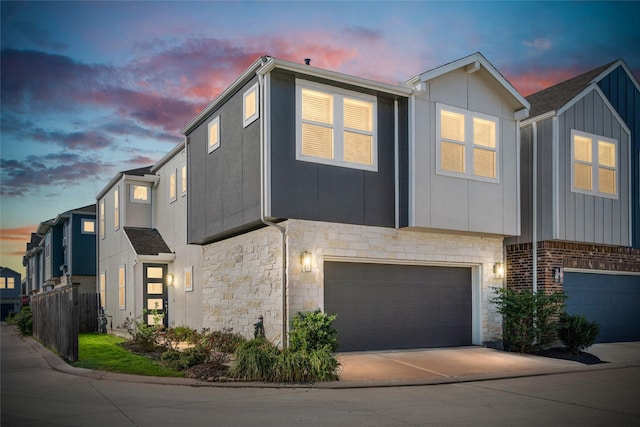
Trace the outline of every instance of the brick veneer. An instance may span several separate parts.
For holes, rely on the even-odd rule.
[[[537,244],[538,263],[537,274],[537,288],[546,292],[562,291],[562,284],[554,282],[554,269],[558,267],[587,270],[597,270],[621,272],[640,272],[640,250],[627,247],[612,246],[560,241],[542,241]],[[518,289],[531,289],[533,272],[532,263],[532,243],[520,244],[506,246],[506,281],[507,287]]]

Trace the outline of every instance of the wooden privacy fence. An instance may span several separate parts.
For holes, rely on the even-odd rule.
[[[31,302],[33,317],[33,335],[45,345],[53,348],[67,360],[75,362],[78,358],[78,332],[97,332],[97,294],[78,294],[79,284],[72,284],[33,296]]]

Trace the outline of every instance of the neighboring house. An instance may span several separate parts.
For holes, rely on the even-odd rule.
[[[340,351],[476,345],[494,341],[501,333],[501,321],[489,301],[493,287],[502,286],[503,238],[520,234],[518,121],[527,117],[529,104],[481,54],[475,54],[417,76],[402,85],[391,85],[269,57],[260,58],[182,130],[186,138],[189,191],[187,211],[187,242],[202,245],[202,302],[191,309],[202,311],[202,326],[214,329],[232,328],[246,336],[253,336],[253,326],[262,315],[268,338],[284,346],[290,321],[297,312],[319,309],[337,315]]]
[[[142,316],[145,322],[152,323],[160,319],[153,313],[162,315],[162,323],[166,326],[189,326],[195,329],[202,328],[201,289],[196,279],[200,274],[201,247],[186,244],[186,205],[187,201],[186,160],[184,144],[180,144],[154,166],[120,172],[112,180],[97,196],[98,216],[98,273],[97,290],[106,313],[112,317],[114,327],[121,330],[125,320]]]
[[[640,90],[637,82],[623,61],[619,60],[583,74],[527,97],[531,105],[531,117],[521,123],[522,234],[507,241],[507,286],[545,291],[563,290],[568,296],[567,311],[582,314],[601,325],[599,342],[640,340],[640,250],[632,248],[634,240],[637,247],[640,227],[638,168],[640,141]]]
[[[0,267],[0,321],[5,321],[10,312],[11,313],[17,314],[21,309],[21,274],[7,267]]]
[[[95,204],[79,208],[67,211],[52,219],[40,223],[35,233],[32,233],[31,240],[26,246],[26,251],[22,261],[26,268],[27,284],[27,291],[31,294],[70,283],[80,283],[80,292],[94,293],[95,287],[95,273],[96,269],[95,240],[96,231]]]

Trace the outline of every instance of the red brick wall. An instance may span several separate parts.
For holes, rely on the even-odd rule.
[[[562,291],[562,284],[554,283],[554,271],[555,267],[568,268],[601,270],[625,272],[640,272],[640,249],[624,247],[560,241],[542,241],[537,244],[538,265],[537,270],[537,288],[546,292]],[[531,289],[533,280],[532,257],[532,243],[506,246],[506,285],[511,288],[518,289]]]

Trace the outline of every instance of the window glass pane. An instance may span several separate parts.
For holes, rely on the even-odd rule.
[[[474,150],[474,175],[487,177],[494,178],[496,177],[496,153],[495,151],[476,148]]]
[[[170,179],[170,184],[169,193],[170,199],[175,199],[176,197],[176,174],[175,172],[171,174]]]
[[[82,224],[84,234],[85,233],[95,233],[95,221],[91,220],[84,220]]]
[[[616,170],[612,169],[599,168],[599,191],[603,193],[612,194],[616,194]]]
[[[574,163],[574,184],[576,188],[581,189],[588,190],[592,190],[592,166],[579,163]]]
[[[580,161],[588,162],[592,162],[592,143],[591,139],[576,135],[574,135],[574,159]]]
[[[245,112],[244,116],[245,120],[251,117],[256,114],[256,94],[257,96],[256,90],[253,90],[248,93],[247,94],[245,100]]]
[[[133,185],[133,198],[134,200],[147,201],[148,199],[148,189],[150,189],[146,186],[138,185]]]
[[[333,99],[332,95],[306,89],[302,89],[302,120],[309,120],[322,123],[331,124],[333,123]]]
[[[163,308],[163,299],[161,298],[148,298],[147,301],[147,310],[162,310]]]
[[[348,162],[358,163],[367,165],[371,165],[373,163],[372,152],[372,136],[350,132],[344,132],[344,160]]]
[[[147,278],[162,279],[163,277],[163,268],[161,267],[147,267]]]
[[[332,159],[333,157],[333,129],[321,126],[304,123],[302,125],[302,154],[306,156],[311,156]]]
[[[218,121],[213,121],[209,126],[209,147],[212,147],[218,144]]]
[[[496,123],[492,121],[478,118],[473,118],[474,128],[474,145],[480,145],[495,148],[496,144]]]
[[[352,99],[344,98],[344,127],[370,132],[372,131],[372,123],[373,119],[372,114],[372,104],[370,103]]]
[[[183,165],[181,168],[181,189],[182,193],[186,193],[187,189],[187,180],[186,165]]]
[[[163,284],[161,283],[156,283],[150,282],[152,283],[147,283],[147,294],[163,294]]]
[[[5,289],[6,287],[6,278],[2,277],[1,279],[0,277],[0,289]]]
[[[464,145],[443,141],[441,144],[441,150],[440,154],[441,160],[441,169],[443,170],[464,173]]]
[[[615,144],[610,143],[602,141],[598,141],[599,155],[599,164],[602,165],[612,167],[616,167]]]
[[[152,326],[159,325],[162,323],[162,316],[160,315],[153,315],[149,314],[147,317],[147,322],[148,326]]]
[[[446,139],[464,142],[464,115],[443,110],[441,112],[441,137]]]
[[[191,268],[189,268],[185,270],[185,290],[191,290],[193,289],[192,280],[192,273]]]
[[[13,277],[8,277],[7,280],[7,289],[14,289],[15,287],[15,278]]]

